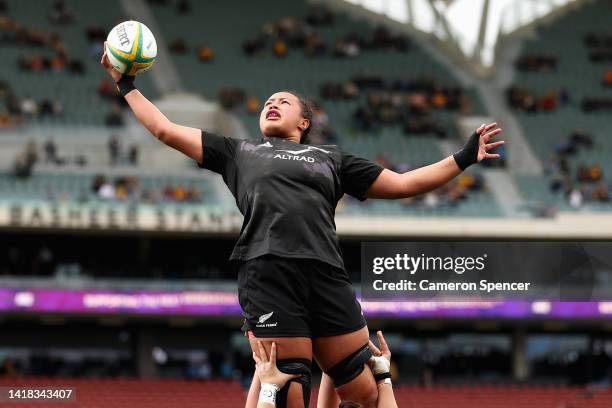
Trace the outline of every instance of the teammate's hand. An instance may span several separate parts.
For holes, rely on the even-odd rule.
[[[390,369],[391,352],[387,344],[381,331],[376,332],[380,347],[379,349],[370,339],[369,342],[369,347],[374,355],[374,356],[369,359],[368,363],[374,374],[379,374],[388,373]]]
[[[275,342],[272,343],[269,360],[266,351],[261,341],[257,341],[259,353],[253,352],[253,358],[256,363],[256,371],[261,383],[268,383],[277,385],[280,389],[290,380],[301,376],[297,374],[287,374],[280,371],[276,365],[276,346]]]
[[[104,52],[100,61],[101,64],[113,79],[115,81],[113,82],[117,82],[121,79],[122,75],[122,74],[113,67],[110,62],[106,53],[106,42],[104,42]]]

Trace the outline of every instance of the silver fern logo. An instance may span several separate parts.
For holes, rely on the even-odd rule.
[[[262,315],[259,318],[258,323],[261,324],[268,320],[273,314],[274,313],[272,310],[272,312]]]

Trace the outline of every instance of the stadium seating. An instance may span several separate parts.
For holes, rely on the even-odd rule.
[[[101,100],[97,92],[99,81],[108,76],[99,65],[101,55],[90,44],[87,38],[87,27],[94,25],[99,26],[106,30],[118,23],[122,18],[121,8],[117,0],[112,0],[101,2],[86,2],[71,0],[64,1],[68,8],[75,13],[75,22],[65,25],[52,24],[47,17],[53,6],[54,0],[34,0],[25,2],[20,0],[8,0],[8,17],[22,24],[25,29],[38,29],[46,33],[55,32],[60,36],[70,59],[78,59],[84,64],[84,75],[77,75],[65,72],[25,72],[18,69],[18,58],[35,55],[52,56],[52,51],[41,47],[17,45],[6,42],[2,44],[3,63],[0,67],[0,79],[8,81],[18,98],[30,97],[39,102],[43,99],[59,99],[63,106],[64,114],[31,121],[43,125],[104,125],[105,115],[110,111],[110,105]],[[139,79],[139,87],[151,97],[157,96],[151,77],[147,76]]]
[[[612,144],[607,136],[610,119],[610,112],[596,112],[586,113],[580,108],[584,97],[608,97],[610,91],[602,85],[604,71],[610,65],[590,62],[589,50],[585,43],[585,36],[589,33],[609,33],[609,22],[612,17],[612,5],[606,1],[598,1],[589,3],[581,8],[537,29],[537,36],[525,43],[522,55],[550,55],[557,58],[556,68],[551,70],[517,71],[514,84],[531,92],[537,96],[541,96],[552,90],[565,90],[569,96],[569,101],[565,104],[559,104],[555,111],[534,113],[516,112],[524,129],[527,139],[546,168],[552,154],[557,146],[566,143],[571,132],[577,128],[594,136],[594,145],[592,149],[583,148],[569,158],[570,173],[575,186],[581,186],[576,181],[577,168],[581,164],[589,165],[596,164],[601,166],[605,177],[612,172],[611,156]],[[536,201],[556,205],[563,210],[571,210],[563,193],[555,194],[549,192],[549,177],[539,180],[535,177],[518,177],[517,182],[521,191],[528,201]],[[609,203],[593,203],[590,208],[598,210],[612,209]]]
[[[0,172],[0,191],[4,199],[19,200],[38,200],[99,202],[103,201],[92,189],[92,185],[95,175],[90,173],[66,172],[56,172],[50,173],[36,172],[29,179],[20,179],[7,172]],[[182,186],[186,188],[196,187],[203,197],[202,202],[197,204],[212,205],[219,204],[219,199],[216,193],[214,181],[206,178],[190,176],[172,176],[168,175],[150,176],[141,175],[137,177],[140,191],[154,191],[161,195],[167,186]],[[120,176],[109,176],[108,178],[111,183]],[[162,199],[162,204],[170,204]],[[128,198],[125,202],[132,202]],[[113,202],[120,202],[118,199]]]

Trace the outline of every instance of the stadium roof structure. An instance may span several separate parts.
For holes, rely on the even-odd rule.
[[[340,1],[360,7],[389,18],[424,33],[432,35],[445,44],[453,51],[476,68],[487,71],[494,65],[496,46],[501,39],[566,8],[583,3],[588,0],[328,0],[329,2]]]

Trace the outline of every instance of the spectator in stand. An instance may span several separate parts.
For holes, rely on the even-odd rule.
[[[37,118],[39,111],[38,105],[34,99],[30,97],[26,97],[21,100],[20,110],[26,118]]]
[[[187,201],[194,203],[197,203],[202,201],[202,194],[200,190],[194,185],[193,185],[188,189],[187,194]]]
[[[282,40],[281,41],[280,39],[275,41],[273,48],[275,56],[279,57],[281,58],[286,56],[288,51],[286,43]]]
[[[529,91],[525,89],[517,87],[512,87],[507,90],[506,96],[509,105],[515,109],[531,113],[542,112],[548,112],[555,111],[558,106],[567,104],[569,101],[569,93],[564,89],[550,89],[543,97],[537,98]]]
[[[569,201],[570,206],[575,209],[579,209],[583,207],[582,206],[584,202],[584,196],[581,190],[577,188],[574,188],[570,190],[568,199]]]
[[[306,16],[305,20],[308,25],[315,27],[323,27],[332,25],[334,22],[334,14],[328,8],[323,6],[310,9]]]
[[[320,36],[316,33],[312,33],[306,37],[305,52],[307,56],[313,57],[317,57],[325,55],[327,51],[327,46],[323,42]]]
[[[128,154],[128,160],[129,164],[133,166],[137,166],[138,165],[139,157],[139,149],[138,145],[134,144],[133,144],[129,147]]]
[[[603,171],[599,165],[593,165],[589,166],[585,165],[580,165],[578,169],[577,177],[578,181],[583,182],[596,182],[601,180],[603,176]]]
[[[555,70],[557,65],[557,57],[550,55],[528,55],[520,58],[515,65],[519,71],[548,71]]]
[[[611,87],[612,85],[612,70],[606,70],[603,77],[603,84],[604,86]]]
[[[36,142],[33,140],[31,140],[27,143],[25,151],[26,160],[33,165],[35,165],[38,161],[38,150]]]
[[[592,197],[594,201],[609,202],[610,200],[610,195],[609,190],[605,183],[601,182],[599,182],[596,187],[592,190]]]
[[[189,15],[191,12],[191,3],[187,0],[180,0],[177,5],[177,8],[178,14],[183,15]]]
[[[591,135],[580,129],[575,129],[570,135],[570,143],[576,147],[581,146],[587,147],[589,149],[593,147],[593,138]]]
[[[602,110],[607,111],[612,110],[612,98],[596,97],[584,97],[581,104],[581,109],[586,113],[590,113],[600,111]]]
[[[115,189],[113,185],[106,179],[104,179],[98,190],[98,197],[104,200],[114,200],[116,196],[115,195]]]
[[[198,48],[198,59],[202,62],[209,62],[213,60],[214,58],[214,52],[213,48],[206,44],[204,44]]]
[[[337,57],[344,58],[354,58],[360,55],[360,48],[359,44],[355,41],[343,39],[337,41],[334,47],[333,55]]]
[[[114,134],[110,136],[108,144],[108,148],[110,163],[111,167],[117,165],[120,157],[121,151],[120,153],[121,147],[118,135]]]
[[[595,63],[612,61],[612,36],[608,33],[594,33],[592,32],[585,35],[584,40],[585,45],[589,48],[589,57],[590,61]]]
[[[184,39],[182,38],[178,38],[176,39],[170,43],[169,47],[169,51],[174,54],[181,55],[183,55],[187,53],[187,45]]]
[[[255,96],[250,96],[247,100],[247,110],[249,114],[253,115],[257,114],[258,115],[260,111],[260,103],[259,99]]]
[[[123,118],[121,114],[121,110],[119,106],[120,105],[114,104],[112,107],[110,112],[106,115],[105,122],[106,126],[111,127],[116,127],[123,126],[124,124]]]
[[[187,190],[181,185],[177,185],[173,190],[173,195],[172,197],[173,201],[181,202],[186,201],[187,197]]]
[[[230,110],[235,108],[243,104],[245,99],[245,94],[243,90],[239,88],[222,88],[219,92],[218,98],[221,105],[224,109]]]
[[[49,14],[49,20],[51,23],[64,25],[72,23],[75,19],[75,14],[72,10],[68,8],[64,0],[54,0],[52,8]]]
[[[44,99],[40,104],[40,117],[51,116],[57,116],[62,114],[63,110],[63,105],[60,100],[56,99],[51,100],[49,99]]]
[[[31,176],[33,167],[33,163],[29,162],[27,158],[25,153],[20,153],[16,158],[14,164],[14,175],[19,178],[23,179],[27,179]]]
[[[109,79],[103,78],[100,82],[98,86],[98,93],[100,97],[107,100],[111,100],[117,101],[119,95],[116,87]]]
[[[248,56],[252,57],[261,56],[264,54],[267,42],[265,37],[261,37],[254,39],[245,41],[242,46],[243,52]]]
[[[45,143],[44,147],[45,155],[45,163],[49,163],[56,164],[58,159],[57,154],[57,147],[53,139],[49,138]]]

